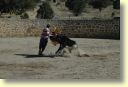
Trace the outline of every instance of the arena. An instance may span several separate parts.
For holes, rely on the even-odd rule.
[[[52,45],[50,41],[49,41],[47,46],[45,52],[44,51],[45,56],[38,56],[38,55],[39,37],[28,37],[24,38],[0,38],[0,78],[3,79],[51,79],[55,80],[59,79],[64,80],[68,79],[69,80],[77,79],[92,80],[118,80],[121,78],[120,63],[120,40],[100,39],[77,38],[70,38],[76,41],[81,51],[80,54],[84,53],[86,55],[80,57],[73,55],[75,54],[71,54],[71,56],[67,57],[55,57],[53,56],[55,51],[57,50],[58,46],[56,46]]]

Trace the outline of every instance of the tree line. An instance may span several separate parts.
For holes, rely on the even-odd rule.
[[[0,12],[3,13],[11,13],[20,14],[24,12],[29,9],[33,9],[40,0],[0,0]]]
[[[100,13],[104,7],[105,8],[110,5],[113,5],[113,8],[116,9],[120,9],[120,0],[66,0],[65,2],[65,6],[76,16],[78,16],[83,12],[86,7],[87,4],[92,6],[93,8],[98,9],[99,9]],[[19,14],[19,15],[23,13],[27,10],[35,8],[36,5],[38,5],[36,4],[40,2],[40,0],[0,0],[0,13],[10,13]],[[54,13],[49,3],[49,0],[46,0],[45,2],[44,0],[40,6],[39,10],[37,12],[37,18],[39,18],[50,19],[54,17]]]

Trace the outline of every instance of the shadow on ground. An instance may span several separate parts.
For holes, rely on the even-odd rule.
[[[24,56],[24,58],[36,58],[40,57],[49,58],[54,58],[56,56],[54,55],[42,55],[30,54],[14,54],[20,56]]]

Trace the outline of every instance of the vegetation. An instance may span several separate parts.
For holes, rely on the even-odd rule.
[[[85,12],[84,10],[88,4],[90,5],[89,8],[91,6],[96,9],[99,9],[100,13],[104,7],[105,8],[110,5],[113,5],[113,8],[116,9],[120,9],[120,0],[58,0],[60,1],[56,0],[45,0],[47,1],[43,1],[39,8],[38,12],[37,10],[37,16],[35,17],[45,19],[50,19],[54,17],[54,13],[52,8],[51,8],[50,4],[53,4],[53,7],[59,5],[57,9],[59,11],[60,11],[59,13],[61,13],[61,11],[60,10],[64,10],[66,8],[62,5],[65,3],[65,5],[75,16],[79,16],[83,11]],[[2,13],[7,13],[19,15],[22,17],[20,18],[29,18],[29,14],[26,13],[27,10],[34,9],[37,5],[37,3],[42,2],[39,2],[43,0],[0,0],[0,15],[2,17],[1,15],[5,15]],[[112,17],[114,14],[113,12]],[[51,1],[53,2],[48,2]],[[57,12],[56,10],[55,13]]]
[[[0,0],[0,12],[3,13],[10,13],[21,14],[27,10],[28,9],[33,9],[40,0]]]
[[[120,9],[120,0],[113,0],[113,8],[116,9]]]
[[[29,17],[30,16],[26,13],[24,13],[20,16],[22,20],[23,19],[28,19]]]
[[[93,8],[99,9],[100,13],[102,9],[102,8],[106,8],[108,5],[112,4],[112,1],[110,0],[90,0],[89,4],[92,5]]]
[[[80,15],[84,9],[86,5],[86,0],[68,0],[65,2],[65,6],[69,8],[69,10],[71,10],[74,14],[76,16]]]
[[[42,4],[37,12],[37,18],[46,19],[50,19],[54,17],[54,13],[49,3],[50,2],[44,2],[46,1],[42,2]]]

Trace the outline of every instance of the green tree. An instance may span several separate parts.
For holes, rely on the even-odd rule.
[[[54,13],[49,3],[50,2],[44,2],[46,1],[42,2],[42,4],[37,12],[37,18],[46,19],[50,19],[54,17]]]
[[[86,5],[86,0],[68,0],[65,2],[65,6],[69,8],[69,10],[71,10],[74,14],[76,16],[80,15],[84,9]]]
[[[65,6],[69,8],[69,10],[73,10],[73,1],[75,0],[68,0],[65,2]]]
[[[33,9],[40,0],[0,0],[0,12],[3,13],[8,13],[12,12],[17,13],[19,12],[22,13],[27,10],[29,9]]]
[[[113,8],[116,9],[120,9],[120,0],[113,0]]]
[[[112,2],[111,0],[90,0],[89,4],[92,5],[93,8],[99,9],[100,13],[103,7],[104,8],[113,3]]]
[[[29,17],[30,16],[26,13],[24,13],[20,16],[22,20],[23,19],[28,19]]]

